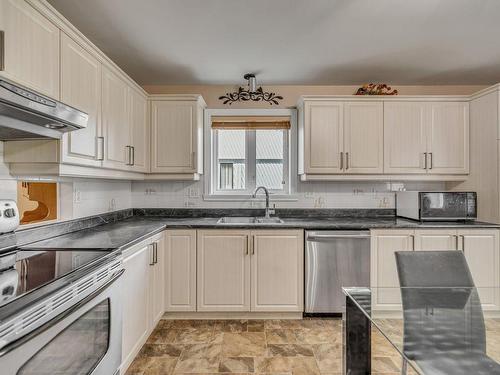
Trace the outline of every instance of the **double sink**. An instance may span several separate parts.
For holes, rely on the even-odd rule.
[[[277,217],[221,217],[217,222],[217,224],[232,225],[259,224],[281,224],[285,222]]]

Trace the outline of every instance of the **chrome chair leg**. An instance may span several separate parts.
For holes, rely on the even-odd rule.
[[[401,373],[401,375],[407,375],[407,361],[404,357],[402,360]]]

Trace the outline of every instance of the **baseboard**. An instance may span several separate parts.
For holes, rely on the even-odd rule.
[[[220,320],[243,319],[261,320],[264,319],[303,319],[303,312],[166,312],[161,319],[178,320],[206,320],[213,319]]]

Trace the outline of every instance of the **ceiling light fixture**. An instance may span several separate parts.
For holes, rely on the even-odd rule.
[[[248,81],[248,89],[240,86],[237,91],[220,96],[219,99],[223,101],[223,104],[228,104],[230,105],[235,102],[244,101],[262,101],[267,102],[271,105],[279,105],[279,101],[284,99],[283,97],[272,92],[264,92],[262,86],[257,87],[255,74],[249,73],[244,75],[244,79]]]

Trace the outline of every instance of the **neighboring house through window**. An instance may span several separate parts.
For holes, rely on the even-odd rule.
[[[274,193],[282,195],[289,194],[289,172],[290,168],[289,163],[290,158],[289,151],[291,121],[289,116],[247,116],[243,115],[235,116],[214,116],[208,116],[210,123],[210,142],[211,158],[209,178],[210,195],[223,196],[248,196],[259,186],[264,186]]]

